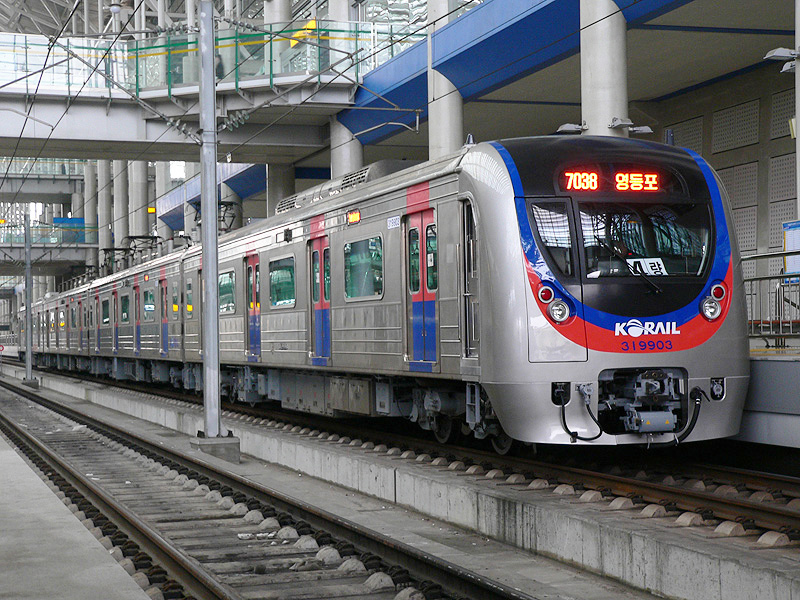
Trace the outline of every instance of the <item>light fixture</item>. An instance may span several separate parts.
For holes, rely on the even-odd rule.
[[[796,61],[798,54],[795,50],[781,47],[769,51],[762,59],[766,60],[785,61],[785,64],[782,66],[781,73],[792,73],[795,71]]]
[[[112,1],[108,8],[112,14],[116,14],[120,13],[122,6],[120,1]]]

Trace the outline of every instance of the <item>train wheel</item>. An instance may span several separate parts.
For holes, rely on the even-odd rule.
[[[446,444],[454,441],[460,428],[451,417],[441,414],[437,414],[435,420],[435,425],[432,430],[435,438],[439,443]]]
[[[514,444],[514,440],[508,436],[505,432],[501,432],[501,433],[491,438],[491,444],[496,453],[500,455],[505,455],[509,453]]]

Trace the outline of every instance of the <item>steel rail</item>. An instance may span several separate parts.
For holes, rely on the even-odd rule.
[[[142,546],[166,566],[167,570],[177,577],[185,587],[203,598],[226,600],[244,600],[227,586],[218,582],[194,560],[167,540],[158,532],[119,502],[70,463],[30,433],[0,412],[0,421],[18,436],[78,490],[104,514],[114,521]],[[28,390],[17,390],[3,383],[2,386],[30,400],[39,401],[34,394],[21,392]]]
[[[97,429],[111,432],[115,435],[146,448],[150,451],[187,466],[234,489],[247,493],[310,524],[314,528],[326,531],[351,543],[356,547],[379,556],[387,561],[399,563],[414,576],[422,580],[428,579],[442,586],[445,590],[481,600],[536,600],[532,596],[419,549],[306,502],[234,473],[222,471],[212,463],[173,449],[166,448],[136,434],[123,430],[101,420],[84,414],[70,407],[44,397],[42,393],[0,380],[0,386],[63,415]],[[236,595],[219,597],[237,599]]]

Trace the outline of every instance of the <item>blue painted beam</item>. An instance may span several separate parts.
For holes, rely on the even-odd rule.
[[[579,52],[579,0],[487,0],[438,31],[433,37],[433,66],[453,83],[468,102]],[[427,45],[423,40],[365,76],[364,85],[356,94],[355,104],[360,107],[386,107],[387,103],[366,89],[372,90],[407,109],[423,109],[422,119],[427,118]],[[396,126],[386,126],[358,135],[363,131],[389,121],[396,121],[412,125],[414,117],[410,113],[361,110],[345,110],[337,116],[365,144],[378,143],[403,129]],[[641,24],[686,4],[692,0],[621,0],[621,9],[630,26]]]

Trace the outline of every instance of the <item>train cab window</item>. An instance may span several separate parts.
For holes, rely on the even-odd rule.
[[[120,322],[124,323],[128,323],[130,320],[129,310],[130,306],[130,295],[123,295],[120,299]]]
[[[437,238],[436,225],[427,225],[426,232],[426,256],[427,278],[427,287],[429,291],[437,290],[438,286],[438,261]]]
[[[319,302],[320,296],[320,259],[318,250],[312,253],[312,299],[314,303]]]
[[[110,321],[110,305],[108,300],[102,300],[102,324],[108,324]]]
[[[326,302],[330,300],[330,251],[329,247],[325,247],[323,251],[323,297]]]
[[[143,291],[144,321],[151,321],[154,319],[155,307],[155,296],[154,291],[152,289]]]
[[[571,248],[572,242],[568,213],[568,205],[562,201],[537,201],[530,206],[538,232],[539,238],[550,259],[549,263],[564,275],[570,276],[575,274]]]
[[[579,206],[584,248],[586,259],[586,277],[590,279],[612,276],[629,277],[640,273],[649,276],[696,276],[701,274],[708,259],[711,229],[708,205],[689,203],[660,204],[593,202],[581,202]]]
[[[178,287],[178,283],[174,282],[172,286],[172,312],[173,320],[177,320],[180,315],[180,304]]]
[[[186,318],[193,318],[193,296],[192,281],[186,281]]]
[[[293,306],[295,302],[295,280],[294,257],[290,257],[278,260],[269,262],[270,290],[270,300],[271,306],[276,307]]]
[[[346,243],[344,249],[345,296],[349,299],[382,296],[383,292],[383,272],[382,241],[380,237],[375,237],[364,240]]]
[[[225,314],[234,313],[236,309],[235,296],[235,274],[232,270],[224,273],[219,274],[218,282],[219,314]]]
[[[416,228],[411,228],[408,233],[409,286],[412,293],[418,292],[420,288],[420,249],[419,230]]]

